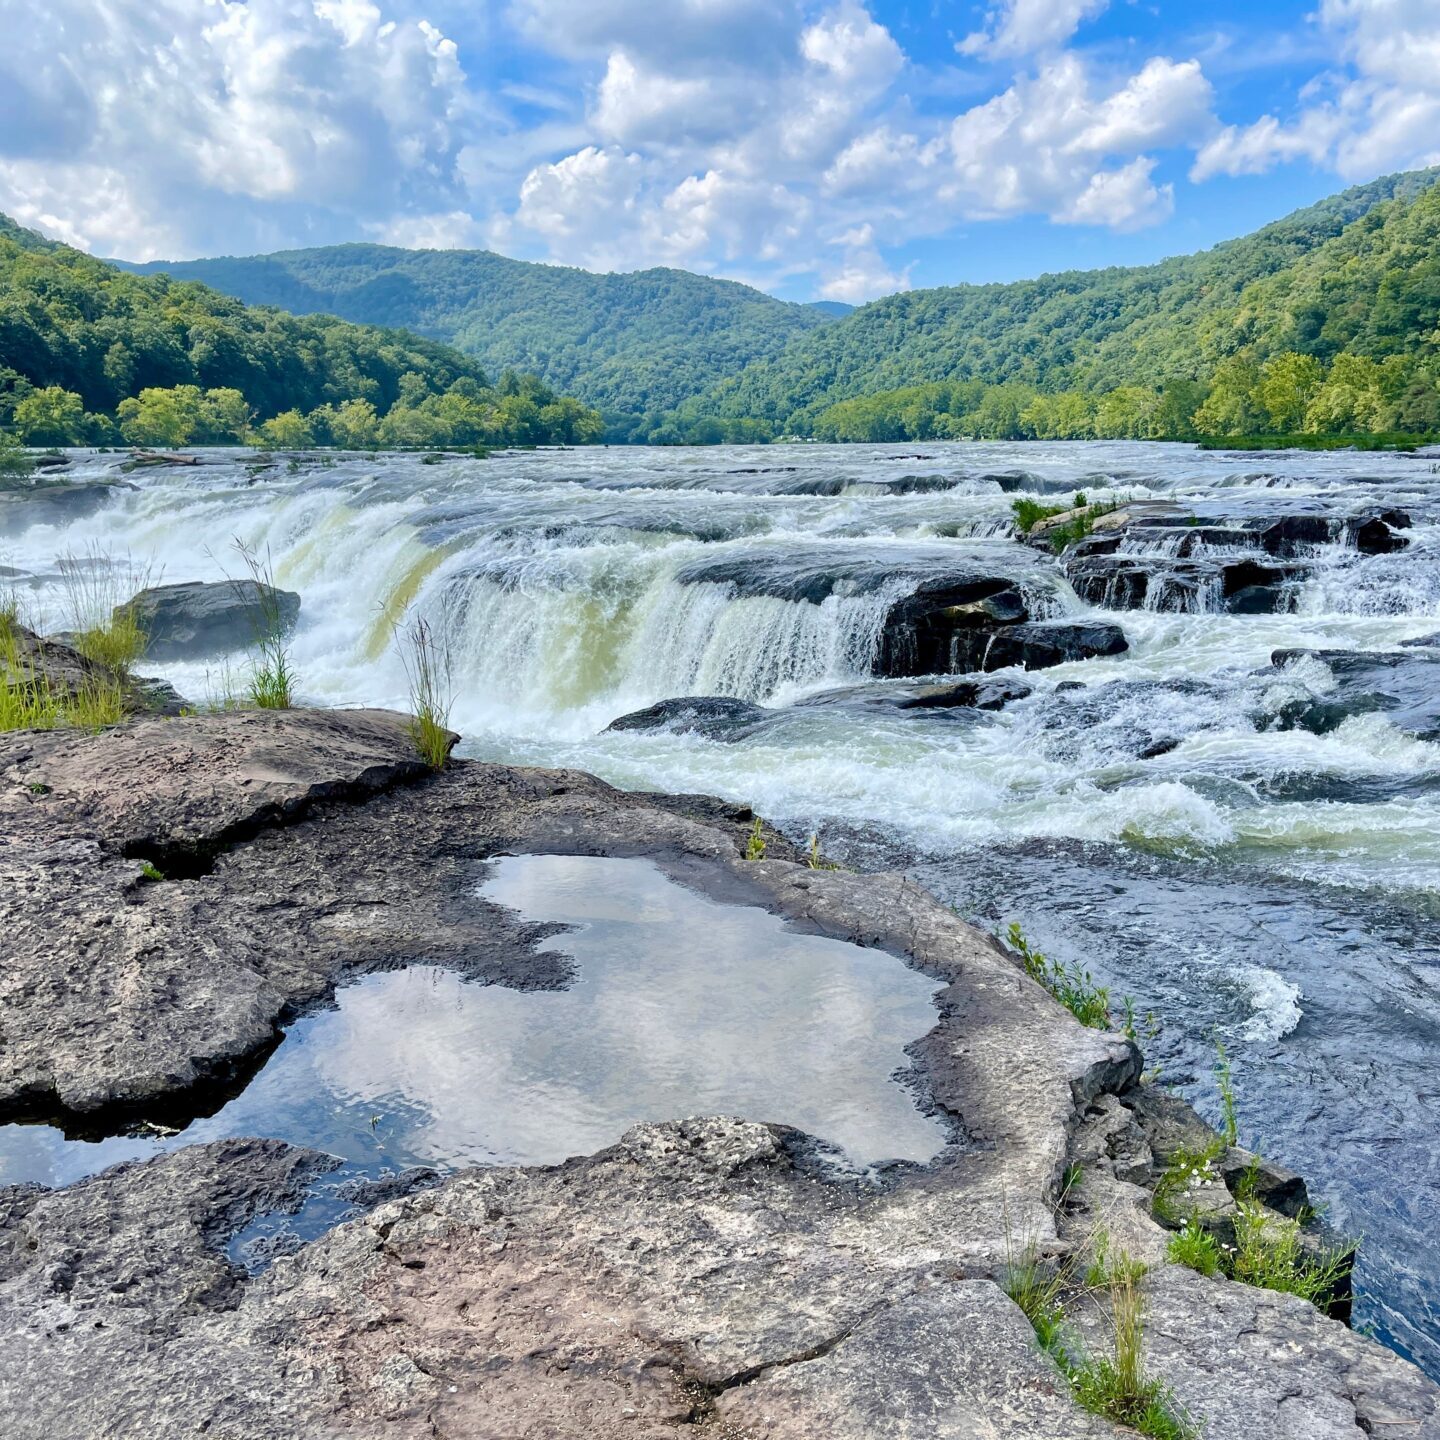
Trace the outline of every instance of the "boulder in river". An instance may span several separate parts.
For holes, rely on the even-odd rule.
[[[133,614],[147,636],[146,656],[157,661],[198,660],[241,650],[253,645],[274,616],[286,634],[297,624],[301,603],[300,595],[249,578],[235,581],[182,583],[147,588],[116,609]]]
[[[607,731],[647,731],[664,730],[677,734],[698,734],[713,740],[734,741],[752,733],[756,726],[773,717],[776,712],[736,698],[720,696],[696,696],[668,699],[619,717],[606,726]]]
[[[61,527],[94,514],[111,501],[116,492],[135,490],[134,485],[118,480],[52,481],[42,479],[32,482],[0,486],[0,537],[15,537],[36,525]]]

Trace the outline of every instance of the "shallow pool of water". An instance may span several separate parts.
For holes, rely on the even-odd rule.
[[[472,983],[445,969],[420,966],[365,977],[339,991],[335,1006],[299,1020],[255,1079],[217,1113],[174,1135],[123,1135],[96,1142],[69,1140],[53,1126],[0,1126],[0,1182],[67,1183],[109,1165],[185,1144],[235,1136],[270,1136],[337,1154],[369,1173],[421,1164],[442,1169],[493,1163],[550,1163],[605,1147],[635,1122],[720,1113],[791,1124],[835,1146],[853,1166],[932,1159],[947,1140],[940,1123],[922,1114],[898,1076],[909,1064],[903,1048],[934,1026],[933,983],[882,952],[787,930],[781,919],[755,907],[718,903],[672,881],[648,860],[522,855],[496,861],[480,895],[535,920],[573,926],[540,946],[573,957],[576,977],[565,990],[520,992]]]

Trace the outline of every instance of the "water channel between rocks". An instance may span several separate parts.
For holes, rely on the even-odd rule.
[[[732,1114],[796,1126],[835,1147],[852,1166],[932,1159],[948,1138],[940,1123],[922,1114],[897,1075],[909,1066],[904,1048],[934,1026],[934,984],[885,953],[786,929],[784,921],[757,907],[718,903],[672,881],[648,860],[521,855],[496,860],[480,895],[531,920],[573,926],[540,945],[574,959],[575,977],[565,990],[520,992],[472,983],[443,968],[416,966],[366,977],[341,989],[334,1006],[300,1019],[258,1075],[219,1111],[172,1136],[123,1135],[97,1141],[70,1140],[50,1125],[0,1126],[0,1183],[65,1184],[114,1163],[186,1144],[235,1136],[271,1136],[342,1156],[349,1174],[373,1175],[417,1165],[446,1169],[478,1164],[545,1164],[602,1149],[635,1122],[707,1114]]]

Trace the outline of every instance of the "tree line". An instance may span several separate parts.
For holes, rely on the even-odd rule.
[[[598,413],[529,376],[508,372],[493,385],[478,361],[444,345],[400,331],[246,305],[195,283],[131,274],[0,220],[0,423],[29,445],[247,443],[294,447],[325,443],[353,447],[589,443],[605,428]]]

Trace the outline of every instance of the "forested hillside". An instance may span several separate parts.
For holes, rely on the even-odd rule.
[[[1394,176],[1347,191],[1243,238],[1150,267],[1064,273],[1013,284],[932,289],[889,296],[791,346],[776,360],[755,365],[682,408],[683,426],[701,417],[756,417],[797,433],[835,431],[823,416],[838,402],[905,389],[972,381],[1014,387],[1009,400],[1070,390],[1089,397],[1092,418],[1100,398],[1122,386],[1162,390],[1168,382],[1204,385],[1198,408],[1221,366],[1254,368],[1291,353],[1327,366],[1341,353],[1380,363],[1393,356],[1425,364],[1440,351],[1440,188],[1440,169]],[[1251,414],[1245,424],[1269,423],[1262,414]]]
[[[415,251],[364,244],[352,244],[259,256],[158,263],[135,268],[203,282],[253,304],[275,305],[300,314],[326,312],[356,322],[401,326],[455,344],[496,373],[508,367],[528,371],[616,417],[652,415],[669,410],[756,360],[776,356],[795,338],[827,326],[850,307],[789,304],[740,284],[664,268],[614,275],[518,261],[483,251]]]
[[[493,387],[479,361],[451,347],[398,330],[356,325],[325,316],[298,317],[270,307],[252,307],[200,285],[159,276],[140,277],[34,234],[0,216],[0,422],[34,445],[124,440],[157,445],[256,438],[279,444],[385,444],[508,443],[595,439],[601,427],[598,415],[530,377],[507,374]]]

